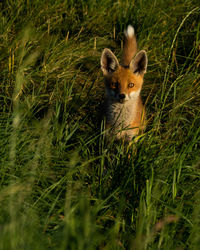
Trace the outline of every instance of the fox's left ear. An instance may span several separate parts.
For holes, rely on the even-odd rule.
[[[147,54],[145,50],[141,50],[141,51],[137,53],[135,57],[132,60],[130,64],[130,68],[133,72],[134,73],[142,75],[146,73],[147,69],[148,60],[147,58]]]

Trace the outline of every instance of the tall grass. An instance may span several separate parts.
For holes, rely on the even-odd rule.
[[[18,1],[12,0],[1,2],[0,23],[0,77],[1,81],[0,108],[0,134],[1,140],[0,163],[0,249],[199,249],[200,241],[200,194],[199,190],[200,178],[200,83],[200,55],[200,10],[198,2],[194,0],[180,1],[112,1],[108,0],[92,1],[60,1]],[[120,143],[106,142],[104,134],[104,122],[102,118],[102,107],[104,88],[102,75],[100,71],[99,61],[103,48],[108,47],[120,56],[124,28],[131,23],[135,28],[140,49],[145,49],[148,54],[149,63],[142,94],[147,111],[148,127],[137,143],[133,142],[129,147]]]

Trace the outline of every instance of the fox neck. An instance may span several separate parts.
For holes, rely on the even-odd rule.
[[[108,124],[113,125],[116,127],[126,127],[130,125],[130,124],[135,118],[137,114],[140,100],[140,95],[136,95],[134,98],[133,95],[131,99],[124,102],[125,103],[120,103],[115,101],[111,99],[107,99],[107,110],[106,115]]]

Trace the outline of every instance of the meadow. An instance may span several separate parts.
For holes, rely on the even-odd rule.
[[[29,249],[71,249],[75,250],[90,249],[131,249],[135,250],[146,249],[200,249],[200,243],[200,11],[199,0],[152,0],[120,0],[116,1],[106,0],[41,0],[5,0],[0,3],[0,167],[0,249],[4,250]],[[134,25],[139,48],[147,51],[149,63],[142,92],[142,98],[146,108],[148,124],[144,134],[129,146],[123,144],[105,140],[104,123],[102,105],[104,98],[104,86],[100,63],[101,52],[107,46],[120,58],[123,42],[123,30],[130,24]]]

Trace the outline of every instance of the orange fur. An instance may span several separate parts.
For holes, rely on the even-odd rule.
[[[137,43],[135,35],[131,36],[128,36],[127,31],[125,34],[124,45],[123,52],[121,60],[121,64],[125,66],[128,66],[130,63],[133,57],[137,52]]]

